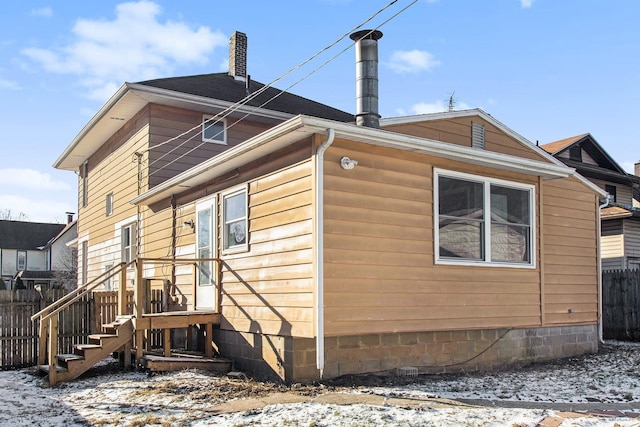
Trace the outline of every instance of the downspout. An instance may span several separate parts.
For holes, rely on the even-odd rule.
[[[320,378],[323,378],[324,362],[324,259],[323,255],[324,247],[323,239],[324,229],[324,205],[323,188],[324,172],[323,163],[324,153],[333,142],[335,137],[335,130],[329,127],[327,139],[321,144],[316,153],[315,209],[314,215],[315,219],[314,240],[315,258],[316,304],[316,362],[317,368],[320,372]]]
[[[603,204],[599,205],[598,213],[597,230],[597,243],[598,265],[598,269],[597,273],[598,277],[598,307],[599,311],[598,334],[598,339],[601,344],[604,344],[603,331],[603,307],[602,284],[602,265],[601,242],[601,210],[608,206],[609,202],[608,197]]]

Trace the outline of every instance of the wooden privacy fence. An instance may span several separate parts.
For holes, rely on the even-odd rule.
[[[36,365],[38,355],[38,322],[31,322],[31,316],[65,294],[65,290],[48,290],[40,292],[33,290],[0,290],[0,368],[5,369]],[[85,297],[74,304],[67,310],[60,313],[59,328],[59,348],[66,353],[71,353],[75,344],[79,344],[86,341],[86,337],[91,333],[92,313],[92,304],[89,297]]]
[[[49,290],[40,292],[33,290],[0,290],[0,369],[9,369],[36,365],[38,360],[39,336],[38,338],[39,322],[31,320],[31,316],[65,295],[65,290]],[[68,308],[60,312],[59,323],[58,348],[60,353],[73,353],[74,345],[87,343],[89,334],[100,332],[102,324],[110,323],[115,320],[118,312],[118,298],[117,291],[101,291],[87,294]],[[152,313],[162,312],[162,289],[151,290],[148,310]],[[162,347],[162,338],[161,331],[152,330],[149,336],[151,347]],[[127,297],[127,313],[133,313],[133,291],[129,291]]]
[[[612,270],[603,272],[602,279],[603,307],[603,334],[605,339],[610,339],[640,341],[640,270]]]

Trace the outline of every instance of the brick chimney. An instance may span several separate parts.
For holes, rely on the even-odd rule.
[[[640,161],[639,161],[634,164],[634,173],[636,176],[640,176]]]
[[[229,53],[229,75],[234,77],[237,80],[246,81],[247,77],[247,37],[245,33],[235,31],[230,38]]]

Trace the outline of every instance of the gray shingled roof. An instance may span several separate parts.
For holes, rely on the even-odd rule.
[[[138,82],[138,84],[226,101],[234,103],[246,97],[246,83],[235,79],[226,73],[216,73],[190,76],[165,78]],[[279,89],[271,87],[251,101],[247,105],[258,107],[269,101],[263,108],[295,115],[301,114],[333,120],[343,122],[355,122],[354,115],[314,101],[286,92],[282,93]],[[253,93],[262,88],[264,84],[250,79],[250,92]]]
[[[18,221],[0,220],[0,248],[5,249],[12,249],[33,250],[46,245],[48,241],[59,234],[66,224],[39,223]]]

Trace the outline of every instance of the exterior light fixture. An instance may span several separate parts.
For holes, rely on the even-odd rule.
[[[345,156],[340,159],[340,164],[342,168],[346,170],[350,170],[354,169],[358,162],[357,160],[349,159],[351,158]]]

